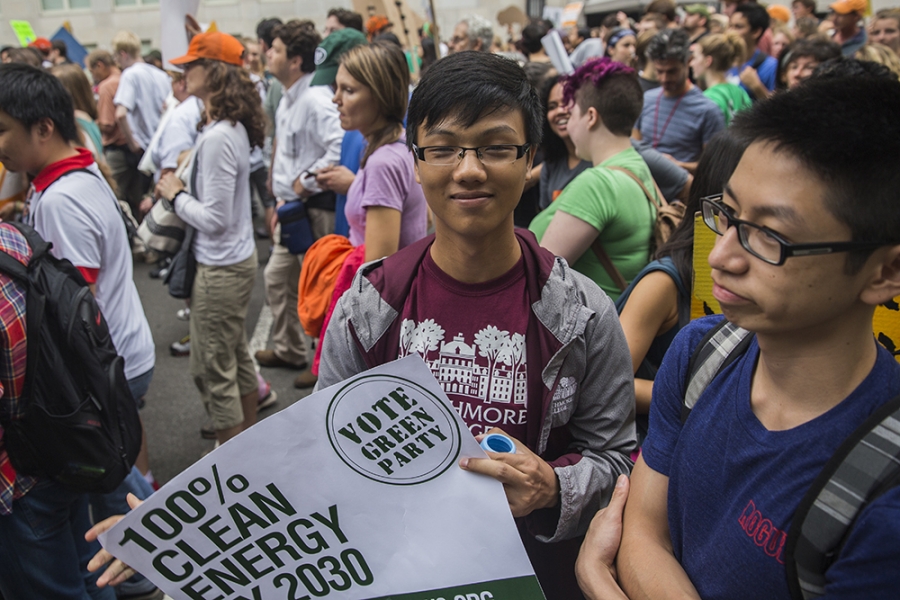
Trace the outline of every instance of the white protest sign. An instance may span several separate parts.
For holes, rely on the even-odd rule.
[[[185,27],[185,15],[196,15],[199,5],[199,0],[160,0],[161,35],[160,40],[160,45],[164,68],[170,68],[168,60],[185,55],[188,49],[188,39]]]
[[[105,548],[149,578],[173,598],[216,600],[386,599],[397,600],[544,600],[521,542],[500,482],[458,468],[459,458],[485,456],[421,359],[416,355],[379,367],[312,395],[260,423],[200,460],[157,492],[100,538]]]

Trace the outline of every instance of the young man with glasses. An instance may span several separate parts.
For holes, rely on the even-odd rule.
[[[415,353],[425,361],[474,435],[501,430],[518,441],[516,454],[491,454],[491,459],[464,459],[460,467],[501,480],[527,550],[548,598],[578,598],[573,568],[581,537],[594,513],[609,501],[618,475],[630,471],[629,454],[635,446],[633,386],[629,353],[611,301],[597,286],[539,247],[532,234],[513,228],[513,213],[523,190],[541,134],[541,105],[523,70],[510,60],[484,53],[465,52],[441,60],[428,71],[413,94],[408,113],[407,141],[416,158],[415,169],[433,216],[435,234],[384,259],[362,267],[351,288],[338,303],[323,341],[319,388],[330,386],[369,368]]]
[[[736,118],[734,132],[751,142],[722,195],[702,200],[704,222],[719,235],[709,256],[715,297],[728,321],[755,334],[747,350],[714,377],[683,421],[682,410],[690,359],[705,336],[722,318],[706,317],[680,331],[655,379],[648,437],[633,473],[617,564],[619,581],[631,598],[789,598],[786,542],[798,504],[838,446],[875,411],[900,393],[900,364],[873,336],[874,309],[900,295],[900,172],[895,168],[900,152],[900,83],[872,78],[811,79],[792,93],[778,95]],[[895,598],[900,580],[900,488],[894,488],[864,507],[825,575],[824,597]]]

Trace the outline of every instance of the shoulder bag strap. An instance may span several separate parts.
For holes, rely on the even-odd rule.
[[[607,169],[621,172],[630,177],[633,181],[639,185],[648,201],[658,209],[664,205],[665,199],[654,178],[653,182],[655,190],[657,194],[658,200],[654,200],[652,195],[641,179],[628,169],[616,166],[608,166]]]
[[[827,570],[839,555],[856,519],[866,506],[883,494],[900,484],[900,441],[896,433],[900,424],[900,396],[896,396],[877,410],[842,442],[811,485],[795,512],[785,546],[785,565],[791,596],[796,600],[809,600],[824,595]]]
[[[702,393],[719,372],[740,357],[747,349],[753,337],[752,333],[726,320],[722,321],[710,330],[698,345],[691,357],[688,366],[688,372],[682,404],[681,423],[685,423],[691,411]]]
[[[627,289],[627,283],[621,273],[614,264],[603,246],[598,236],[591,245],[592,250],[605,270],[619,290],[623,292]]]

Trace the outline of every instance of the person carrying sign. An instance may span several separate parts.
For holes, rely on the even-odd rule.
[[[618,475],[630,471],[629,453],[635,446],[633,383],[628,349],[611,300],[593,283],[541,248],[531,233],[513,228],[513,211],[521,195],[541,134],[541,105],[523,70],[511,61],[487,53],[465,52],[440,60],[426,74],[412,96],[408,114],[407,142],[415,157],[415,171],[435,220],[435,234],[362,268],[337,305],[324,340],[318,387],[325,388],[373,367],[415,353],[424,360],[473,434],[502,431],[516,440],[516,454],[490,454],[491,459],[462,459],[461,468],[501,480],[534,569],[548,598],[579,598],[573,567],[580,541],[594,513],[609,502]]]

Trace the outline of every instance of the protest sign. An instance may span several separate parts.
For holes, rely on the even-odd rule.
[[[544,599],[520,539],[500,482],[458,468],[460,457],[486,457],[420,358],[414,355],[371,370],[312,395],[260,423],[209,454],[149,498],[100,538],[104,548],[142,573],[172,597],[209,600],[338,599],[447,600]]]
[[[169,68],[169,59],[182,56],[187,53],[189,40],[185,26],[185,19],[187,15],[196,15],[199,5],[199,0],[160,0],[160,15],[161,23],[160,46],[164,67]]]
[[[18,40],[23,47],[34,41],[37,37],[29,21],[15,20],[11,20],[10,24]]]

